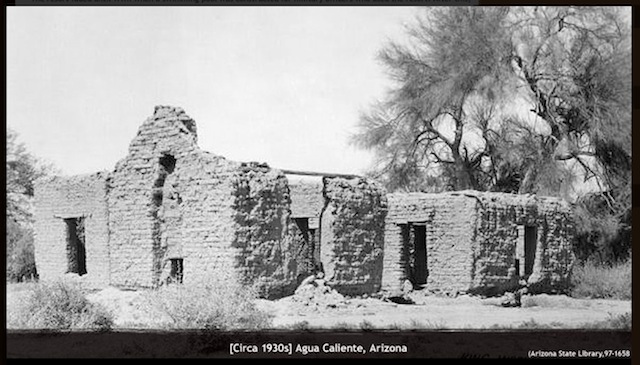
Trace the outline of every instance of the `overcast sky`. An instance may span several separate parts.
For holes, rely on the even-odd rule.
[[[383,95],[390,82],[375,55],[387,40],[405,38],[403,24],[413,21],[417,8],[405,7],[13,7],[7,8],[7,125],[16,131],[32,153],[53,163],[65,174],[78,174],[113,169],[116,162],[126,156],[129,143],[144,120],[152,114],[155,105],[180,106],[197,122],[200,148],[233,160],[267,162],[272,167],[327,172],[362,173],[371,164],[371,154],[348,145],[349,135],[354,132],[359,112]]]

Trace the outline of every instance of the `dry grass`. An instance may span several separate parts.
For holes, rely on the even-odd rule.
[[[631,300],[632,294],[632,270],[631,259],[623,263],[611,265],[604,264],[600,265],[590,262],[575,266],[572,275],[573,288],[572,286],[571,296],[578,298],[597,298],[614,299]]]
[[[337,331],[352,331],[359,330],[359,328],[357,324],[352,323],[348,323],[344,321],[334,324],[331,328],[332,330]]]
[[[220,280],[190,284],[178,284],[170,285],[149,293],[151,302],[156,304],[159,310],[166,314],[172,320],[164,326],[169,329],[197,329],[220,330],[258,330],[270,327],[272,316],[256,308],[254,301],[257,297],[256,291],[229,280]]]
[[[505,326],[501,325],[495,325],[487,328],[493,330],[518,330],[563,329],[570,329],[577,328],[585,330],[631,330],[631,312],[620,315],[611,315],[605,320],[594,322],[586,322],[577,326],[570,326],[561,322],[541,323],[531,319],[514,326],[510,325]]]
[[[286,327],[288,330],[297,331],[308,331],[312,330],[312,329],[308,321],[300,321],[292,324]]]
[[[12,292],[21,294],[22,300],[11,308],[7,307],[7,328],[14,329],[50,329],[65,330],[70,329],[93,330],[111,330],[113,323],[113,315],[104,308],[98,305],[89,302],[78,285],[60,280],[47,283],[32,283],[24,285],[12,286]]]
[[[386,331],[390,330],[395,331],[408,331],[431,330],[438,330],[447,329],[446,325],[442,322],[432,321],[420,321],[413,318],[410,322],[404,323],[405,322],[400,323],[396,322],[388,325],[377,325],[367,320],[363,320],[359,323],[340,322],[331,327],[332,330],[337,331],[353,331],[360,332],[377,331],[381,330]]]
[[[361,331],[366,331],[364,332],[372,331],[375,329],[375,325],[369,321],[365,320],[364,319],[361,323],[360,321],[359,327]]]
[[[584,329],[611,329],[626,330],[631,331],[632,321],[631,311],[623,314],[615,316],[610,314],[609,318],[603,321],[585,324]]]

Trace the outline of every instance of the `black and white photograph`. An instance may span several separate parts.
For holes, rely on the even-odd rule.
[[[632,82],[632,6],[412,6],[10,6],[6,8],[6,314],[7,358],[52,357],[310,358],[493,357],[631,359],[632,293]]]

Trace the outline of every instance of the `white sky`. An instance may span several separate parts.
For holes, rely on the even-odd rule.
[[[403,24],[413,20],[416,8],[406,7],[19,7],[7,7],[7,125],[18,133],[30,152],[54,164],[65,174],[78,174],[113,169],[117,161],[126,156],[129,143],[144,120],[152,114],[155,105],[181,106],[197,123],[200,148],[234,160],[266,162],[276,168],[360,174],[371,165],[371,154],[348,145],[348,138],[355,130],[359,112],[382,96],[391,83],[375,56],[386,40],[405,38]]]

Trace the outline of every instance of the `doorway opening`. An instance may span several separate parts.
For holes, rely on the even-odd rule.
[[[78,217],[76,218],[70,218],[64,219],[67,229],[67,258],[68,264],[67,273],[75,273],[81,276],[87,274],[86,265],[85,231],[85,221],[84,217]]]
[[[535,260],[535,256],[537,244],[537,226],[530,226],[520,225],[518,228],[518,240],[516,244],[516,258],[515,262],[516,274],[518,276],[528,276],[532,274]]]
[[[524,260],[524,274],[527,276],[532,274],[534,265],[536,248],[537,242],[537,230],[535,226],[525,226],[524,233],[524,251],[525,255]]]
[[[426,224],[412,223],[413,239],[413,276],[411,280],[415,287],[420,288],[427,283],[428,272],[427,257],[426,232]]]
[[[403,265],[406,277],[412,284],[415,290],[423,289],[427,283],[427,279],[429,275],[427,255],[427,236],[426,223],[415,223],[399,224],[400,229],[401,239],[403,243],[402,252],[402,258],[401,265]]]

